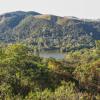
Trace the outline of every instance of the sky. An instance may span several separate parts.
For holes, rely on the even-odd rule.
[[[51,14],[61,16],[73,16],[81,18],[92,19],[100,19],[100,0],[0,0],[0,14],[7,13],[5,12],[20,11],[34,11],[44,14]]]

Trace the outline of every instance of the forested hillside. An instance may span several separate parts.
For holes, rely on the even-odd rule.
[[[100,20],[93,20],[81,19],[74,17],[63,17],[51,15],[45,15],[35,12],[29,11],[31,12],[16,11],[18,12],[13,12],[0,15],[0,100],[100,100]],[[39,54],[42,50],[46,51],[47,50],[56,50],[63,52],[65,55],[63,59],[45,58],[41,57]]]
[[[7,43],[23,42],[29,44],[36,46],[39,49],[47,48],[50,49],[61,49],[61,51],[68,51],[72,49],[90,48],[95,46],[95,40],[100,40],[100,21],[98,20],[90,20],[80,19],[73,17],[62,17],[51,15],[44,15],[34,12],[24,12],[19,11],[15,12],[7,13],[5,14],[0,16],[0,42]]]

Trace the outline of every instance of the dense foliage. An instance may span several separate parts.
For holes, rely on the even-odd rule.
[[[35,48],[31,46],[31,47],[24,44],[10,44],[6,46],[2,45],[1,44],[0,53],[0,100],[99,100],[100,98],[100,94],[99,96],[100,90],[100,56],[99,41],[97,41],[96,48],[97,49],[84,49],[79,51],[73,52],[69,52],[66,56],[64,60],[60,60],[51,59],[53,58],[47,59],[41,58],[33,54]]]

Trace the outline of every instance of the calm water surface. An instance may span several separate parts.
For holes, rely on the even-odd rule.
[[[65,55],[65,53],[61,53],[58,51],[51,50],[49,51],[44,51],[40,52],[39,56],[40,54],[40,57],[47,58],[51,58],[60,59],[64,59]]]

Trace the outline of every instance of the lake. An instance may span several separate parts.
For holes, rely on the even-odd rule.
[[[47,51],[42,51],[39,53],[40,57],[47,58],[51,58],[60,59],[64,59],[65,55],[65,53],[61,53],[57,50],[51,50]]]

